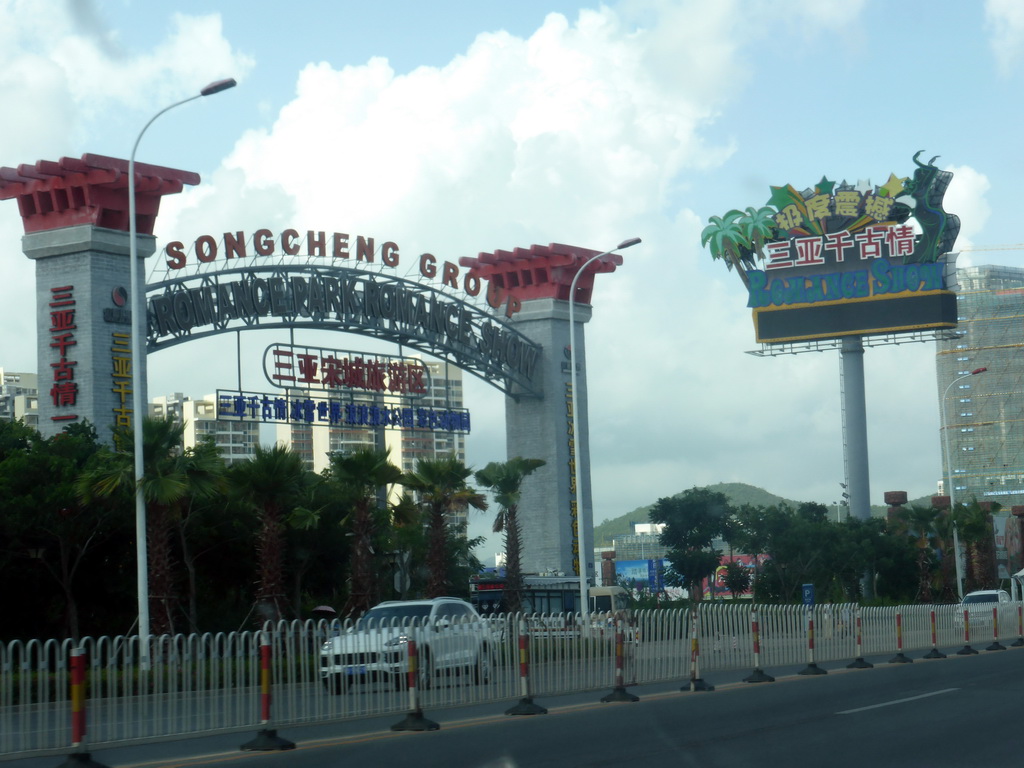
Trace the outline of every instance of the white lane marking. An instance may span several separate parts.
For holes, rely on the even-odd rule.
[[[850,714],[894,705],[913,701],[933,696],[948,693],[959,690],[959,688],[949,688],[928,693],[917,696],[895,700],[859,708],[842,711],[835,713],[838,715]]]

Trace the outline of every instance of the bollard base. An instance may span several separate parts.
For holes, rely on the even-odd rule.
[[[1006,647],[1001,644],[997,641],[994,641],[993,643],[986,647],[985,651],[991,651],[1006,650]]]
[[[683,691],[694,691],[692,692],[704,691],[709,692],[714,690],[714,686],[709,684],[701,678],[696,678],[690,680],[688,685],[680,689]]]
[[[873,668],[874,665],[868,662],[862,657],[857,657],[854,661],[848,664],[846,668],[851,669],[866,669]]]
[[[534,703],[531,697],[524,697],[519,703],[505,711],[505,715],[515,716],[516,715],[536,715],[547,714],[547,709]]]
[[[933,647],[931,651],[927,654],[922,657],[924,659],[938,659],[947,658],[947,655],[943,653],[936,648]]]
[[[91,754],[87,752],[79,752],[68,755],[66,760],[57,768],[108,768],[103,764],[99,763],[91,759]]]
[[[828,674],[827,671],[821,668],[815,663],[811,662],[802,670],[797,674],[804,675],[823,675]]]
[[[294,749],[295,743],[283,738],[279,737],[275,729],[264,729],[259,731],[256,737],[252,740],[240,746],[240,750],[245,751],[280,751]]]
[[[743,682],[753,683],[768,682],[774,682],[775,678],[767,674],[760,668],[755,668],[751,675],[743,679]]]
[[[408,713],[404,720],[391,726],[391,731],[435,731],[440,729],[440,724],[425,718],[421,710],[416,711]]]
[[[968,644],[955,653],[958,655],[973,655],[978,654],[978,651],[974,649]]]
[[[639,697],[629,693],[621,686],[613,688],[613,691],[601,699],[601,703],[620,702],[634,702],[639,701]]]
[[[903,652],[899,652],[899,653],[888,661],[892,664],[913,663],[913,659],[906,656]]]
[[[1024,637],[1020,637],[1022,638],[1019,638],[1011,644],[1011,647],[1019,647],[1024,646]]]

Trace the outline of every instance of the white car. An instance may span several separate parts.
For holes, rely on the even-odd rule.
[[[386,681],[399,691],[407,686],[408,659],[407,652],[409,639],[416,640],[418,659],[417,685],[422,688],[430,687],[438,674],[471,674],[474,683],[485,684],[490,681],[492,672],[493,633],[472,605],[462,599],[444,597],[427,600],[384,602],[372,608],[352,626],[344,628],[339,634],[328,639],[321,648],[321,677],[328,692],[340,694],[355,682]]]
[[[964,612],[967,611],[971,628],[992,626],[992,609],[1011,602],[1008,592],[999,589],[973,591],[965,595],[955,617],[957,623],[962,625]]]

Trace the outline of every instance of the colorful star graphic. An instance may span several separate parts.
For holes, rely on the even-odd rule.
[[[884,185],[879,188],[879,193],[893,198],[898,197],[905,189],[904,183],[909,177],[899,178],[890,172],[890,177]]]

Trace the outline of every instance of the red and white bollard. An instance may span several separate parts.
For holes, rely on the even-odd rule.
[[[1005,650],[1006,648],[999,641],[998,616],[998,605],[994,605],[992,609],[993,643],[986,647],[987,651]]]
[[[774,682],[775,678],[765,673],[760,666],[760,650],[759,627],[757,616],[757,610],[755,606],[751,612],[751,624],[753,643],[754,667],[752,674],[742,680],[748,682],[754,683],[761,682]]]
[[[625,637],[622,620],[618,620],[616,624],[615,647],[615,686],[612,692],[601,699],[602,703],[615,702],[633,702],[638,701],[639,697],[629,693],[625,689],[624,677],[625,655]]]
[[[897,610],[896,617],[896,639],[897,653],[893,658],[889,660],[889,663],[911,663],[914,661],[905,655],[903,651],[902,620],[902,613]]]
[[[260,634],[259,662],[260,666],[259,678],[260,682],[260,723],[263,727],[254,739],[242,745],[239,749],[249,751],[267,751],[295,749],[294,742],[278,737],[276,730],[268,727],[271,719],[271,694],[272,652],[271,635],[269,631],[263,629]]]
[[[1012,647],[1017,647],[1024,646],[1024,606],[1019,605],[1017,606],[1018,628],[1018,639],[1012,643]]]
[[[937,648],[937,630],[936,613],[933,607],[930,612],[930,624],[932,649],[924,656],[921,658],[928,659],[935,659],[946,658],[946,654],[940,652]]]
[[[424,717],[420,704],[418,690],[419,666],[417,642],[413,639],[409,639],[406,644],[407,666],[407,678],[409,702],[409,712],[403,720],[391,726],[392,731],[434,731],[440,728],[439,724]]]
[[[518,704],[505,711],[505,715],[526,715],[547,714],[547,709],[534,703],[530,692],[529,673],[529,636],[526,621],[520,621],[518,643],[521,699]]]
[[[809,608],[807,612],[807,643],[808,665],[797,674],[804,675],[818,675],[827,674],[827,671],[821,668],[815,663],[814,658],[815,643],[813,611]]]

